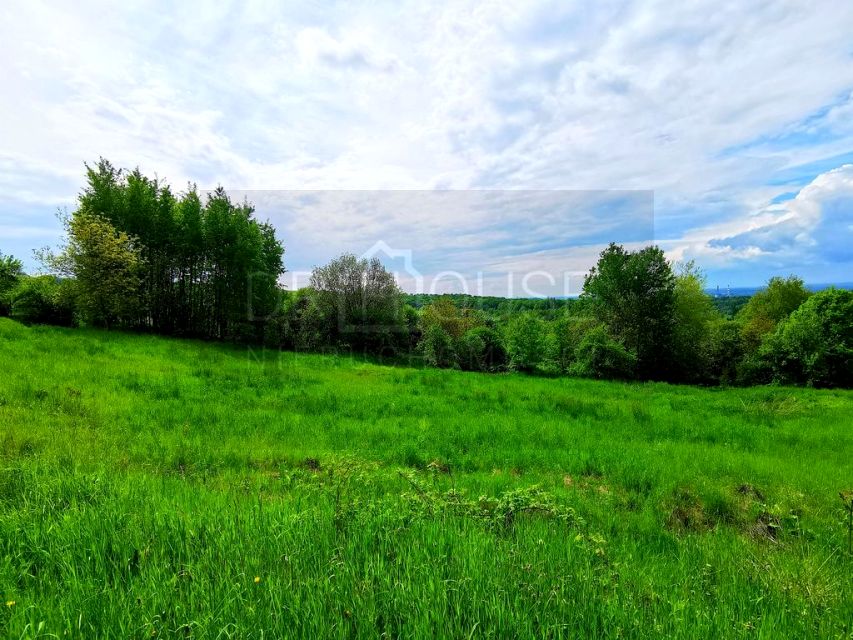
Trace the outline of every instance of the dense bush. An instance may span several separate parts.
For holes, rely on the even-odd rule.
[[[468,371],[483,371],[485,366],[484,357],[486,345],[482,337],[475,332],[475,330],[471,330],[458,339],[455,344],[457,356],[457,361],[461,369]]]
[[[437,324],[432,324],[426,328],[421,339],[420,346],[426,364],[434,367],[445,368],[450,368],[458,365],[457,356],[453,337],[442,327]]]
[[[549,341],[547,358],[553,365],[556,371],[564,373],[568,372],[575,360],[577,348],[588,333],[600,324],[592,315],[572,315],[560,318],[551,324],[551,337]]]
[[[466,370],[477,371],[495,372],[505,369],[508,363],[507,354],[500,336],[497,331],[488,327],[482,326],[468,330],[457,342],[456,350],[461,368]]]
[[[735,384],[738,380],[738,367],[744,355],[743,342],[741,334],[741,327],[738,322],[720,317],[710,321],[708,329],[708,341],[706,377],[708,381],[715,381],[725,384]]]
[[[283,293],[280,310],[266,323],[265,344],[272,347],[299,351],[319,349],[325,342],[327,333],[321,325],[321,319],[318,314],[316,305],[312,304],[313,289],[305,288],[295,291]]]
[[[455,339],[459,339],[468,331],[476,327],[483,326],[485,322],[483,314],[469,307],[458,307],[451,296],[444,295],[435,299],[433,303],[422,308],[420,315],[420,328],[425,332],[433,325],[439,326],[447,333]]]
[[[527,311],[511,317],[505,327],[505,345],[510,367],[515,370],[529,372],[534,371],[544,359],[547,347],[545,322],[532,312]]]
[[[627,350],[618,342],[611,338],[603,327],[598,326],[588,332],[581,341],[576,350],[574,361],[569,370],[572,375],[601,379],[632,379],[636,374],[637,359],[635,355]]]
[[[772,362],[774,374],[781,382],[807,384],[820,387],[834,386],[853,387],[853,292],[833,288],[814,294],[778,326],[777,330],[762,346],[766,351],[768,360]]]
[[[685,382],[704,382],[708,380],[712,354],[711,333],[713,326],[722,319],[719,313],[714,307],[711,298],[705,291],[705,275],[691,262],[681,265],[680,272],[676,275],[674,294],[674,321],[673,328],[670,379]]]
[[[52,276],[39,276],[35,277],[23,277],[12,293],[10,299],[10,316],[22,322],[31,323],[51,324],[63,326],[72,326],[74,319],[75,299],[74,283],[70,281],[61,281]]]
[[[9,315],[11,307],[11,295],[23,275],[23,266],[21,261],[11,256],[4,256],[0,251],[0,316],[4,316]]]

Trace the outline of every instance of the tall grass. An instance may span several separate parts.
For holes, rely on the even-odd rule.
[[[11,638],[32,637],[599,637],[850,637],[853,632],[853,560],[846,553],[846,525],[838,493],[853,486],[853,393],[782,388],[708,389],[386,367],[352,359],[249,350],[197,342],[93,331],[29,328],[0,319],[0,632]]]

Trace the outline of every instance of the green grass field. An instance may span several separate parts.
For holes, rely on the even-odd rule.
[[[853,570],[840,491],[853,488],[853,392],[782,388],[708,389],[388,367],[336,357],[273,352],[120,333],[28,327],[0,318],[0,633],[8,638],[293,637],[614,637],[853,638]]]

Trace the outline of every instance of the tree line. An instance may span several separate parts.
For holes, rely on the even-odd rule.
[[[103,159],[86,171],[86,183],[73,213],[63,217],[67,243],[57,251],[38,252],[50,275],[26,276],[18,259],[0,255],[0,313],[30,322],[98,326],[243,342],[291,350],[353,352],[397,359],[415,356],[429,366],[491,372],[512,371],[606,379],[651,380],[706,384],[761,384],[770,382],[853,387],[853,292],[831,288],[812,295],[798,277],[775,278],[742,305],[719,307],[705,291],[704,275],[693,263],[672,265],[657,246],[631,251],[613,243],[605,249],[586,278],[578,300],[513,300],[456,295],[446,296],[405,295],[382,263],[346,254],[313,271],[309,287],[289,292],[279,286],[284,250],[270,223],[256,221],[250,202],[233,203],[222,187],[202,198],[193,184],[176,196],[167,184],[134,171],[119,170]]]
[[[705,278],[693,263],[672,266],[656,246],[632,252],[610,244],[586,278],[582,296],[566,304],[556,317],[534,310],[497,314],[470,306],[458,306],[451,297],[442,297],[423,307],[419,317],[419,347],[426,361],[433,366],[492,371],[513,370],[608,379],[657,380],[683,383],[740,385],[776,383],[852,387],[853,383],[853,292],[832,288],[812,294],[797,276],[771,278],[766,287],[751,297],[729,316],[705,291]]]
[[[144,176],[139,170],[122,171],[103,159],[86,171],[87,183],[79,197],[75,212],[62,217],[68,242],[57,252],[42,250],[38,256],[49,271],[64,278],[56,289],[57,316],[67,319],[69,305],[76,322],[97,326],[149,330],[158,333],[222,339],[257,341],[263,339],[265,319],[274,312],[279,300],[278,278],[283,271],[283,248],[270,224],[256,221],[252,204],[233,202],[221,187],[202,199],[194,185],[178,196],[164,182]],[[43,280],[33,286],[49,289],[49,283]]]

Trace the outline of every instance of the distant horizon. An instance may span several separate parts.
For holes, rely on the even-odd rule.
[[[715,297],[719,288],[720,297],[726,297],[729,291],[732,296],[752,295],[765,288],[770,278],[795,276],[803,279],[806,288],[814,292],[833,287],[845,289],[853,289],[853,281],[840,279],[838,280],[808,281],[795,271],[780,271],[767,277],[759,284],[706,284],[705,292]],[[468,295],[474,297],[491,297],[509,299],[566,299],[577,298],[580,294],[580,286],[583,281],[584,274],[576,270],[572,275],[572,280],[578,289],[568,294],[507,295],[494,291],[423,290],[419,291],[406,287],[403,283],[412,280],[407,274],[402,274],[409,279],[400,279],[400,272],[395,274],[401,289],[405,295]],[[280,280],[286,290],[295,290],[307,286],[312,267],[306,267],[301,270],[287,268],[285,255],[286,270]],[[39,265],[34,255],[38,248],[31,249],[28,258],[6,250],[0,242],[0,255],[11,255],[23,261],[25,272],[34,275],[45,272]],[[453,276],[449,279],[454,282],[464,279],[461,273],[449,270],[442,270],[439,276]],[[514,274],[510,272],[496,277],[503,278],[518,279],[519,274]],[[478,285],[477,279],[471,278],[471,290]],[[381,260],[386,267],[391,266],[388,260]],[[550,276],[559,281],[559,274]],[[400,252],[410,256],[411,251]],[[701,271],[703,265],[697,264]],[[477,275],[482,278],[482,271]],[[658,244],[652,241],[649,245]],[[546,271],[539,275],[547,275]],[[375,245],[385,245],[380,242]],[[706,282],[711,279],[706,276]],[[59,245],[49,247],[54,248]]]
[[[403,290],[404,295],[431,295],[435,296],[446,295],[464,295],[479,298],[501,298],[509,300],[558,299],[576,299],[580,294],[564,296],[539,296],[535,297],[517,296],[510,297],[497,295],[484,295],[456,292],[434,293],[418,293]],[[752,287],[746,286],[730,288],[731,296],[725,294],[726,289],[720,285],[720,296],[715,296],[717,286],[707,287],[703,290],[713,297],[723,298],[728,297],[750,296],[759,291],[766,289],[766,282],[764,284]],[[804,283],[805,288],[813,293],[834,287],[840,289],[853,290],[853,281],[848,282],[824,283]]]

